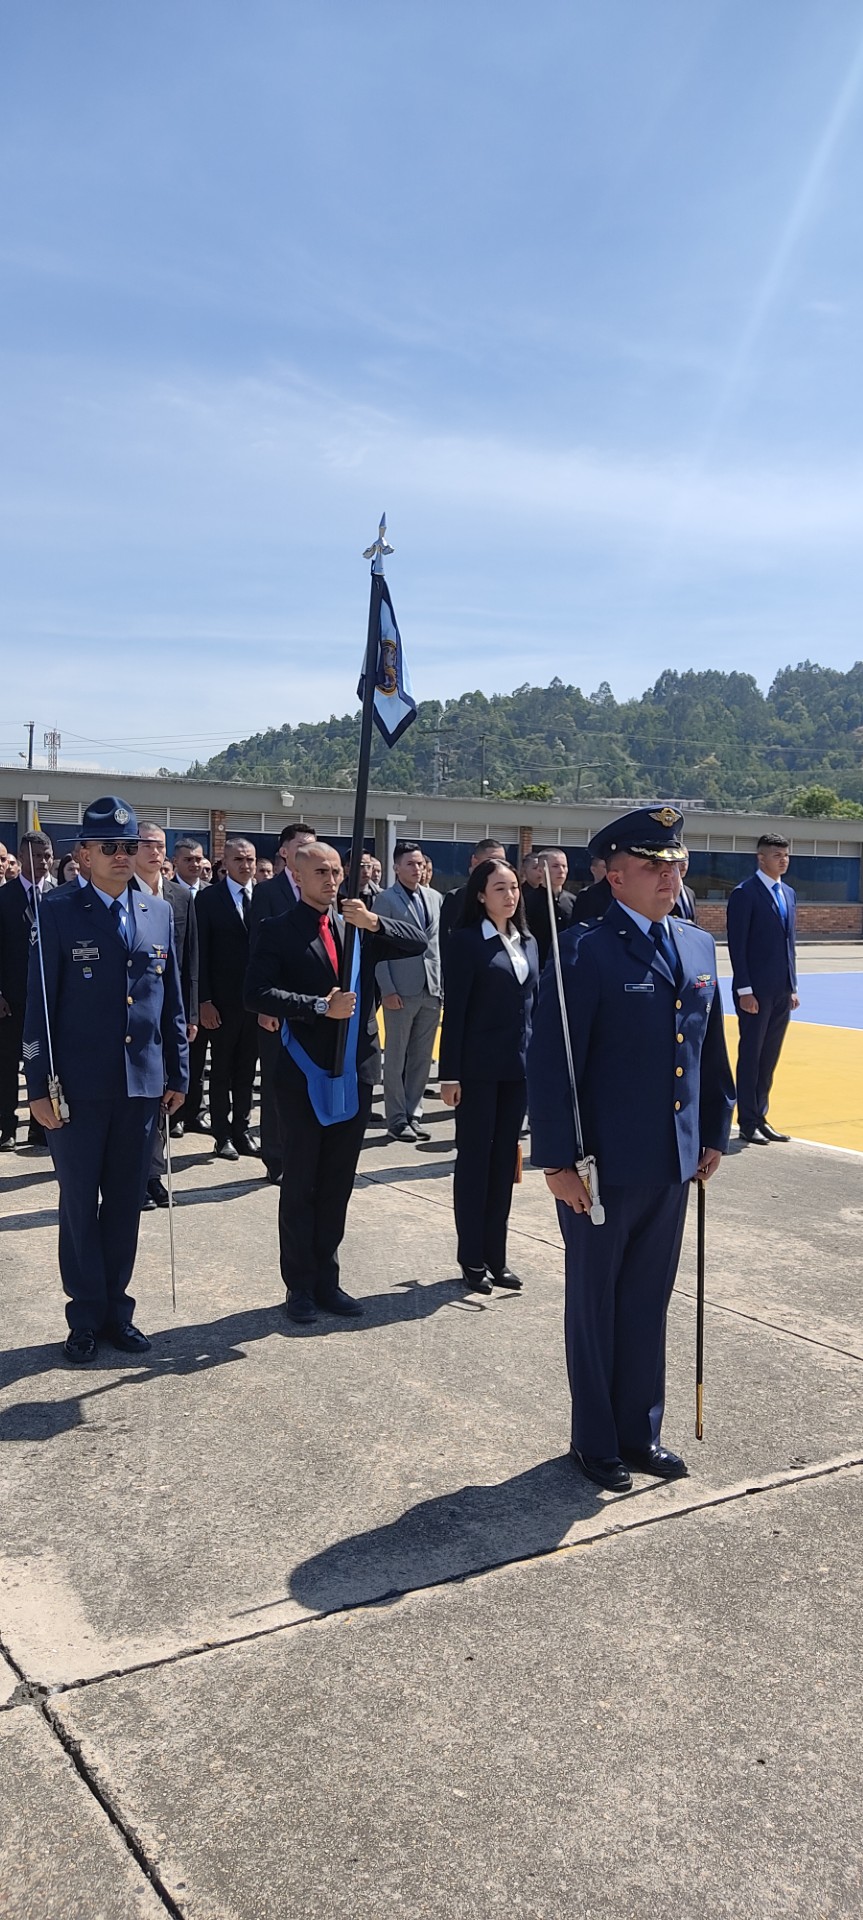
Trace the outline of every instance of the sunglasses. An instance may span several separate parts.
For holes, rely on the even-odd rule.
[[[139,849],[139,839],[125,839],[123,840],[107,840],[99,843],[101,853],[106,857],[111,857],[120,852],[133,856],[137,854]]]

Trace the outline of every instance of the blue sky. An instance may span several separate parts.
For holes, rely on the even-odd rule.
[[[404,0],[397,9],[327,0],[312,9],[268,0],[151,0],[146,9],[102,0],[6,9],[0,42],[0,374],[4,425],[0,442],[0,759],[15,758],[28,720],[62,729],[62,763],[181,767],[254,730],[351,710],[365,631],[368,571],[360,556],[385,508],[395,549],[387,574],[420,698],[563,679],[637,693],[669,665],[749,669],[766,688],[778,666],[807,656],[843,668],[858,658],[863,559],[863,254],[859,240],[863,142],[863,3],[849,0],[505,0]]]

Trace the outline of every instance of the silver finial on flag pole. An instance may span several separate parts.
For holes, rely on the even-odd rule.
[[[378,573],[383,574],[383,556],[393,554],[394,548],[386,541],[386,516],[384,512],[380,520],[377,540],[367,549],[363,551],[363,558],[373,561],[372,571]]]

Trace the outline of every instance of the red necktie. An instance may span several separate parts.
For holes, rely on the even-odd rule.
[[[320,915],[319,927],[320,937],[329,961],[337,978],[339,974],[339,958],[328,912]]]

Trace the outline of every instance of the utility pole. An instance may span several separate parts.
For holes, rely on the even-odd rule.
[[[27,764],[28,770],[32,770],[33,766],[34,738],[35,722],[32,720],[26,724],[29,736],[28,747]]]
[[[480,737],[480,773],[479,792],[480,798],[484,797],[486,789],[485,769],[486,759],[486,740],[487,736],[484,732]]]

